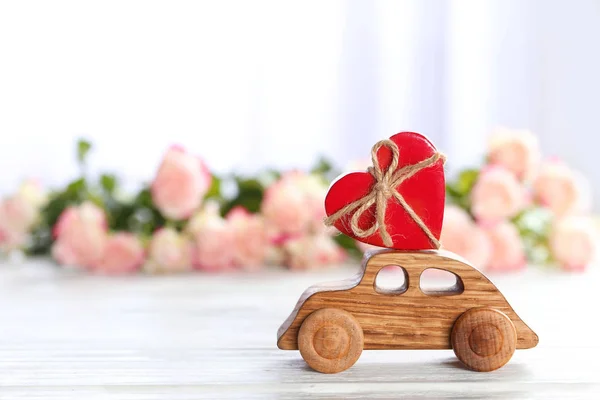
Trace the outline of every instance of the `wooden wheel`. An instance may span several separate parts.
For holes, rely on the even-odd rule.
[[[346,370],[356,362],[362,353],[364,341],[363,331],[358,322],[349,312],[343,310],[331,308],[325,308],[313,312],[303,321],[298,334],[298,345],[301,355],[309,366],[315,370],[324,373],[336,373]]]
[[[493,308],[473,308],[462,314],[457,320],[452,330],[451,339],[453,349],[459,360],[472,370],[486,372],[500,368],[510,360],[516,348],[517,335],[513,322],[503,313]]]

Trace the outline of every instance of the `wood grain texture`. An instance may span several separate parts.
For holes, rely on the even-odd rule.
[[[531,267],[517,273],[492,275],[494,282],[521,316],[544,339],[535,349],[515,353],[508,365],[491,373],[476,373],[464,367],[451,350],[427,351],[364,351],[355,366],[339,374],[321,374],[309,368],[296,351],[280,351],[274,344],[274,333],[293,308],[303,290],[318,281],[336,281],[355,274],[361,266],[350,264],[340,267],[291,272],[269,267],[252,273],[190,274],[159,276],[104,277],[58,268],[48,259],[32,259],[20,264],[9,264],[0,260],[0,400],[122,400],[271,399],[275,400],[392,399],[404,398],[449,400],[464,399],[584,399],[597,400],[600,389],[600,349],[597,338],[598,328],[596,291],[600,284],[600,268],[594,265],[584,274],[566,274],[557,269]]]
[[[405,252],[394,250],[381,250],[365,255],[361,270],[354,278],[336,283],[313,286],[304,292],[292,313],[279,329],[277,345],[281,349],[298,350],[298,332],[305,318],[313,312],[323,308],[334,308],[350,312],[360,324],[364,333],[364,348],[376,350],[385,349],[451,349],[451,329],[460,315],[474,307],[488,307],[496,309],[507,315],[515,326],[517,334],[517,348],[524,349],[536,346],[539,338],[517,315],[501,293],[482,273],[453,253],[436,250]],[[448,271],[459,277],[461,291],[447,293],[423,292],[419,285],[421,273],[430,267]],[[408,279],[408,289],[401,294],[391,294],[376,290],[375,279],[381,269],[391,265],[397,265],[405,269]]]
[[[314,312],[306,318],[300,329],[298,340],[300,353],[308,365],[317,371],[325,373],[335,373],[343,371],[354,365],[362,353],[364,342],[364,335],[359,323],[350,313],[340,310],[326,308]]]
[[[451,335],[452,347],[458,359],[472,370],[483,372],[493,371],[503,366],[510,360],[516,349],[517,333],[513,323],[505,314],[495,309],[483,307],[470,309],[460,316],[454,325]]]

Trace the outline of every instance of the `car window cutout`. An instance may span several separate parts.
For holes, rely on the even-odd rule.
[[[427,268],[421,273],[419,286],[421,290],[425,295],[434,296],[445,296],[458,295],[464,292],[464,285],[462,280],[458,275],[446,270],[435,268]]]
[[[374,282],[374,288],[377,293],[392,295],[397,295],[407,292],[409,281],[408,272],[402,267],[395,265],[389,265],[382,268],[377,275]]]

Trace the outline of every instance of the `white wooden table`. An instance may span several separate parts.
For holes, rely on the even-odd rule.
[[[598,336],[600,274],[593,270],[583,275],[569,275],[532,270],[520,275],[491,277],[518,313],[540,336],[540,345],[533,350],[517,351],[508,366],[491,373],[477,373],[463,369],[450,351],[365,351],[355,366],[339,375],[318,374],[306,367],[298,352],[276,349],[276,330],[291,311],[302,291],[313,283],[352,276],[359,266],[299,273],[271,270],[253,274],[215,275],[108,277],[91,276],[58,269],[43,259],[17,265],[0,262],[0,399],[211,399],[226,398],[259,399],[451,398],[542,399],[600,398],[600,343]]]

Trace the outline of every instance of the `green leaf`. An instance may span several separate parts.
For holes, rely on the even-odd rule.
[[[77,157],[78,161],[81,165],[85,164],[87,155],[91,149],[92,148],[92,144],[88,141],[84,139],[79,139],[77,143]]]
[[[453,185],[447,183],[446,188],[446,194],[452,204],[457,204],[460,202],[461,196],[459,192],[455,189]]]
[[[238,206],[242,206],[250,212],[253,213],[260,211],[260,208],[264,194],[264,188],[258,179],[250,178],[251,179],[237,177],[235,179],[238,186],[238,193],[236,197],[226,202],[222,208],[222,214],[225,215],[232,209]]]
[[[220,200],[222,196],[221,193],[221,189],[222,179],[218,177],[214,174],[212,177],[211,185],[207,192],[205,196],[206,199],[216,199]]]
[[[57,191],[50,193],[48,201],[41,211],[40,216],[40,220],[36,227],[32,230],[32,241],[31,245],[28,249],[29,254],[43,254],[49,252],[53,241],[51,230],[58,220],[63,211],[70,206],[78,204],[91,198],[85,179],[81,178],[71,182],[61,191]]]
[[[115,174],[102,174],[100,177],[100,185],[103,190],[107,193],[109,194],[113,194],[118,184],[118,180]]]
[[[73,200],[80,199],[87,191],[87,181],[83,178],[79,178],[69,183],[64,193],[63,194],[65,197],[75,199]]]
[[[527,236],[534,236],[542,238],[547,238],[549,235],[553,218],[553,214],[547,209],[540,207],[532,207],[523,211],[513,218],[512,222],[515,224],[521,234]]]
[[[315,165],[310,171],[311,174],[320,176],[327,185],[338,176],[339,176],[341,172],[334,168],[332,163],[324,157],[320,157]]]
[[[273,169],[268,169],[258,174],[257,179],[261,185],[266,188],[270,186],[281,178],[281,174],[280,172]]]
[[[149,235],[157,229],[165,225],[167,222],[153,203],[151,193],[148,187],[144,187],[131,201],[123,202],[111,197],[105,200],[109,218],[110,229],[120,231],[129,231],[143,236]]]
[[[41,255],[45,254],[50,253],[53,240],[50,227],[43,221],[35,227],[31,233],[31,243],[27,249],[27,255]]]
[[[541,207],[532,207],[523,211],[512,220],[519,232],[523,243],[528,261],[537,265],[544,265],[552,262],[552,254],[549,247],[549,239],[553,218],[554,218],[551,212]]]
[[[459,174],[458,179],[454,187],[460,195],[464,196],[470,194],[471,191],[478,178],[479,174],[479,170],[475,169],[468,169],[463,171]]]
[[[344,234],[338,234],[333,236],[334,241],[341,247],[347,251],[349,255],[355,258],[360,258],[362,255],[362,253],[358,247],[354,239]]]
[[[470,213],[471,203],[470,195],[479,175],[479,170],[475,169],[466,169],[459,174],[456,180],[447,182],[446,187],[446,192],[449,202],[458,206]]]
[[[310,170],[310,173],[315,174],[325,175],[331,171],[333,167],[332,166],[331,162],[324,158],[325,157],[320,157],[317,162],[315,166]]]

